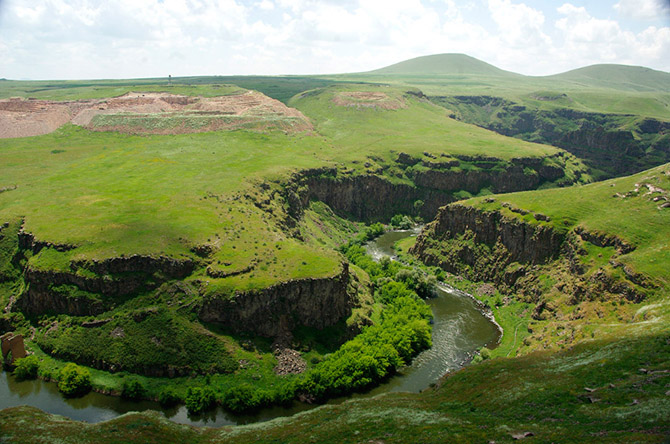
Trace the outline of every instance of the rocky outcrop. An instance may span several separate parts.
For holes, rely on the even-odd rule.
[[[396,214],[413,214],[429,220],[435,217],[439,208],[458,199],[455,193],[461,191],[477,194],[485,188],[494,193],[501,193],[534,189],[543,183],[555,181],[565,176],[565,171],[557,165],[564,163],[563,152],[552,156],[553,160],[547,162],[547,158],[515,158],[507,162],[500,159],[488,157],[459,156],[448,160],[419,159],[400,152],[395,164],[405,170],[407,181],[403,183],[394,183],[382,174],[373,173],[362,175],[345,173],[334,168],[323,168],[303,171],[294,175],[285,187],[284,198],[293,217],[298,218],[310,199],[322,201],[342,216],[368,222],[386,221]],[[420,163],[428,168],[406,169]],[[469,168],[461,168],[463,163],[468,163]]]
[[[579,111],[569,108],[557,108],[553,110],[543,110],[517,104],[499,97],[483,96],[438,96],[429,98],[434,102],[456,112],[453,117],[497,132],[504,135],[531,141],[550,144],[564,149],[584,160],[591,167],[604,172],[606,176],[611,177],[635,173],[670,161],[670,122],[650,118],[640,119],[634,115],[612,114]],[[568,102],[571,100],[566,94],[545,99]],[[534,97],[540,101],[544,98]]]
[[[173,258],[133,255],[126,257],[111,258],[99,261],[74,261],[70,264],[71,270],[45,270],[30,266],[26,267],[23,274],[26,284],[26,289],[16,301],[15,307],[28,315],[37,315],[45,313],[62,313],[79,316],[96,315],[113,307],[118,299],[140,291],[154,289],[167,280],[183,278],[192,272],[196,264],[190,259],[177,260]]]
[[[415,203],[419,200],[423,202],[418,214],[424,217],[432,217],[439,207],[456,199],[450,194],[426,187],[417,187],[405,184],[394,184],[381,177],[374,175],[343,177],[335,176],[308,177],[306,181],[308,188],[308,198],[321,201],[328,205],[337,213],[356,220],[369,221],[386,221],[396,214],[417,214]]]
[[[449,272],[465,276],[473,280],[494,282],[501,291],[509,292],[529,302],[539,302],[546,291],[547,276],[551,275],[550,281],[554,282],[554,292],[566,294],[573,303],[586,299],[623,298],[637,303],[645,298],[647,290],[654,287],[654,283],[616,260],[619,255],[630,253],[635,247],[615,236],[592,232],[578,226],[566,232],[542,222],[532,223],[519,218],[507,216],[496,210],[491,211],[460,204],[450,204],[440,210],[436,219],[424,228],[410,252],[428,265],[437,266]],[[614,247],[616,251],[608,266],[589,271],[580,257],[588,253],[584,248],[584,241],[600,247]],[[531,213],[506,205],[512,212],[523,214]],[[615,272],[615,268],[621,268],[626,277],[622,278]],[[547,221],[547,217],[540,214],[537,220]]]
[[[299,279],[283,282],[264,289],[236,292],[233,296],[221,295],[205,297],[198,311],[199,317],[202,321],[216,323],[233,332],[247,332],[269,337],[276,337],[299,326],[322,328],[332,325],[351,314],[351,309],[355,302],[353,297],[347,291],[349,280],[348,264],[342,263],[339,273],[332,277]]]
[[[441,209],[434,221],[427,225],[417,238],[417,242],[410,252],[430,263],[440,259],[427,257],[429,248],[434,242],[466,235],[476,244],[485,244],[491,247],[498,245],[504,248],[507,261],[528,264],[541,264],[557,257],[560,251],[564,236],[547,226],[530,224],[518,219],[506,217],[497,211],[484,211],[470,206],[455,204],[451,204]],[[474,255],[463,255],[459,258],[469,266],[477,268]],[[441,261],[440,266],[455,270],[455,265]]]
[[[125,273],[140,273],[151,274],[159,272],[170,278],[182,278],[191,274],[196,264],[192,259],[176,259],[171,257],[163,256],[130,255],[128,256],[114,257],[102,260],[72,261],[71,268],[76,271],[81,268],[85,269],[99,275],[111,275]]]
[[[24,230],[23,226],[18,233],[18,244],[20,249],[30,251],[34,254],[36,254],[44,248],[52,248],[60,252],[64,252],[72,250],[76,248],[76,245],[65,244],[61,244],[37,240],[33,234]]]

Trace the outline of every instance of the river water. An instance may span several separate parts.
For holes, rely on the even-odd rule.
[[[428,387],[446,373],[463,367],[470,359],[474,351],[484,346],[492,348],[498,344],[501,333],[497,324],[484,314],[476,301],[467,294],[442,284],[436,297],[426,301],[433,311],[434,321],[432,336],[434,346],[417,356],[412,363],[383,385],[363,394],[354,394],[352,398],[369,397],[392,391],[418,392]],[[226,425],[245,424],[269,420],[278,417],[290,415],[316,407],[296,402],[289,408],[279,407],[267,408],[251,415],[234,415],[220,408],[212,411],[203,416],[189,416],[184,406],[165,409],[155,402],[145,401],[132,401],[92,392],[81,398],[64,399],[58,391],[56,384],[39,380],[19,382],[3,371],[0,375],[0,409],[14,406],[27,405],[37,407],[47,412],[86,422],[98,422],[108,420],[131,411],[157,410],[173,421],[184,424],[218,427]],[[399,240],[416,234],[416,230],[388,232],[368,244],[367,251],[377,260],[385,256],[394,257],[393,245]],[[330,401],[336,404],[350,398],[343,398]]]

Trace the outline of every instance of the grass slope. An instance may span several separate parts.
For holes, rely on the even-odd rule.
[[[416,75],[422,75],[429,76],[451,74],[466,74],[504,76],[521,76],[514,73],[502,70],[494,66],[482,61],[464,54],[438,54],[419,57],[397,63],[392,65],[368,72],[370,74]]]
[[[576,69],[563,73],[551,76],[548,78],[559,80],[565,80],[586,86],[599,87],[604,87],[627,91],[663,91],[667,92],[670,88],[670,73],[659,71],[644,67],[613,64],[599,64]]]
[[[524,436],[528,442],[582,443],[664,442],[670,432],[667,421],[670,404],[666,393],[670,378],[668,332],[646,334],[634,339],[615,341],[591,341],[557,354],[543,352],[512,359],[495,359],[472,366],[444,378],[437,388],[418,394],[391,394],[322,407],[290,417],[250,425],[217,429],[195,428],[175,424],[156,413],[131,413],[100,424],[86,424],[43,413],[32,407],[17,407],[0,411],[0,437],[10,443],[54,442],[79,443],[164,442],[168,440],[197,443],[229,442],[234,443],[304,443],[349,443],[372,442],[397,443],[489,442],[512,443]]]
[[[637,272],[647,275],[661,284],[666,288],[670,288],[670,279],[667,273],[667,265],[670,261],[670,208],[658,208],[669,198],[670,184],[670,163],[635,175],[591,184],[581,187],[576,187],[557,190],[545,190],[502,195],[494,202],[488,202],[482,199],[474,199],[464,203],[488,210],[502,210],[508,217],[522,217],[518,214],[501,207],[502,203],[506,202],[517,208],[532,212],[523,218],[533,223],[542,223],[550,225],[556,230],[565,231],[577,226],[583,227],[590,231],[614,235],[634,246],[635,250],[617,258]],[[539,222],[534,220],[531,213],[541,213],[550,217],[550,222]],[[652,192],[648,185],[659,191]]]

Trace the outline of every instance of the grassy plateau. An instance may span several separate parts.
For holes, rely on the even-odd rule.
[[[315,403],[380,384],[430,344],[430,312],[423,301],[434,276],[473,295],[505,331],[497,348],[480,350],[470,365],[442,378],[422,394],[393,393],[331,405],[263,423],[216,429],[176,425],[155,412],[132,413],[98,424],[85,424],[25,407],[0,410],[0,442],[355,442],[666,442],[670,412],[670,163],[670,74],[637,67],[600,65],[547,77],[529,77],[505,71],[465,55],[425,56],[371,72],[328,76],[236,77],[70,81],[0,81],[0,97],[62,101],[114,98],[130,93],[162,93],[207,98],[243,96],[251,88],[283,102],[308,120],[305,131],[289,131],[288,118],[259,114],[257,123],[231,130],[197,132],[206,116],[159,113],[97,115],[92,126],[118,126],[122,131],[95,131],[68,122],[46,135],[0,139],[0,333],[22,332],[29,352],[38,358],[38,377],[58,382],[68,362],[76,362],[98,392],[184,404],[195,414],[219,404],[236,413],[300,399]],[[379,266],[368,257],[361,245],[384,230],[378,220],[389,221],[392,208],[404,208],[407,218],[429,222],[419,238],[407,238],[395,245],[401,261]],[[440,214],[426,212],[439,204],[480,215],[464,233],[440,232]],[[561,242],[544,260],[526,260],[546,232]],[[629,155],[619,164],[616,150],[584,142],[615,132],[610,141]],[[150,134],[155,126],[177,128],[186,121],[196,132],[166,135]],[[515,260],[506,239],[533,232]],[[597,124],[606,129],[596,137],[582,131]],[[542,131],[524,126],[528,121],[547,123]],[[488,232],[498,241],[486,244],[477,235]],[[19,102],[6,99],[2,112]],[[506,194],[492,194],[501,190],[528,190]],[[620,165],[634,162],[633,173]]]

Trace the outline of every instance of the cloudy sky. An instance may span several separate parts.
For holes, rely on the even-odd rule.
[[[567,2],[547,0],[143,0],[0,0],[0,77],[15,79],[57,79],[124,78],[195,75],[268,74],[313,74],[366,71],[421,55],[452,52],[465,53],[505,69],[530,75],[552,74],[595,63],[617,63],[646,66],[670,72],[670,0],[574,0]]]

